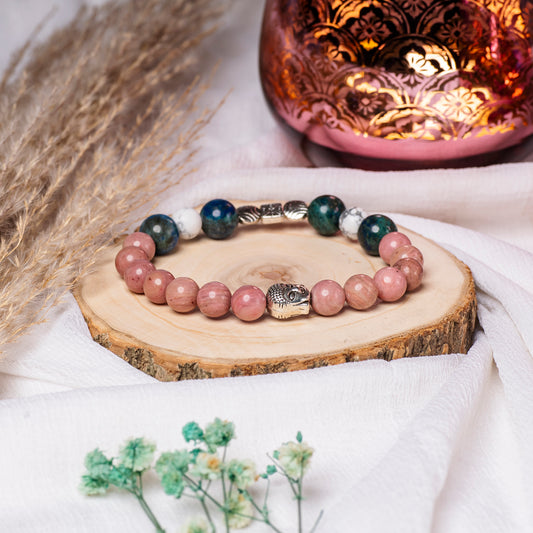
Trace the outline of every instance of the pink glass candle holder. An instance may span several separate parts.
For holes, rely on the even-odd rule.
[[[266,0],[260,50],[260,73],[267,101],[281,120],[311,141],[339,152],[372,158],[436,164],[493,153],[519,143],[533,132],[533,118],[532,1],[526,0]]]

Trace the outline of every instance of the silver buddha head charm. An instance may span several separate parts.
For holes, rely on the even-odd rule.
[[[268,313],[278,319],[286,319],[298,316],[309,314],[310,308],[310,292],[304,285],[292,284],[279,283],[271,286],[268,290],[266,296]]]

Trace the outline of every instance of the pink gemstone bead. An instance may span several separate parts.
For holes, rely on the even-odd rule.
[[[121,249],[117,254],[115,258],[115,265],[116,269],[121,276],[123,276],[126,269],[130,266],[137,261],[148,261],[148,258],[145,252],[141,249],[137,247],[132,246],[128,246],[128,247]]]
[[[422,281],[423,273],[423,268],[421,264],[416,260],[408,257],[401,259],[392,266],[401,271],[405,275],[407,283],[407,291],[412,291],[419,287]]]
[[[374,276],[374,282],[378,290],[378,294],[380,299],[385,302],[393,302],[398,300],[406,293],[407,283],[405,275],[397,269],[392,267],[384,267],[376,272]]]
[[[398,232],[392,232],[385,235],[381,240],[379,244],[379,254],[382,259],[386,263],[390,265],[390,260],[392,255],[395,251],[399,247],[407,245],[411,245],[411,241],[405,234]]]
[[[266,299],[265,295],[261,289],[255,286],[250,285],[246,285],[237,289],[231,297],[231,305],[233,312],[240,320],[248,322],[256,320],[263,316],[266,306]]]
[[[190,278],[186,277],[178,277],[171,281],[166,288],[166,302],[175,312],[186,313],[195,309],[199,288],[196,282]]]
[[[419,249],[411,245],[405,245],[407,246],[402,246],[395,250],[390,259],[390,264],[393,265],[401,259],[406,258],[412,258],[416,260],[423,266],[424,261],[423,256]]]
[[[145,279],[149,273],[155,271],[155,267],[150,261],[137,261],[128,267],[124,273],[124,279],[129,290],[135,293],[142,294],[143,292],[143,287]]]
[[[315,284],[311,292],[311,304],[313,309],[317,314],[325,316],[332,316],[340,312],[344,306],[345,298],[345,294],[343,289],[336,281],[330,280],[323,280]]]
[[[141,232],[134,232],[125,238],[123,244],[123,248],[130,246],[134,246],[139,248],[143,250],[146,254],[149,260],[153,259],[155,255],[156,248],[155,243],[151,236],[145,233]]]
[[[162,304],[166,303],[165,293],[168,285],[175,277],[169,272],[165,270],[155,270],[146,276],[143,286],[144,293],[151,302],[158,304]]]
[[[365,274],[358,274],[350,277],[346,282],[344,288],[347,303],[353,308],[357,310],[365,310],[375,305],[378,297],[378,290],[372,278]]]
[[[229,312],[231,301],[231,293],[225,285],[216,281],[209,282],[200,288],[197,297],[197,303],[198,307],[203,314],[211,318],[217,318],[223,316]]]

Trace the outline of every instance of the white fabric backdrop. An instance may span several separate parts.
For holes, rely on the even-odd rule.
[[[134,369],[93,342],[72,296],[50,314],[50,319],[7,350],[0,362],[0,531],[151,532],[151,526],[131,497],[115,491],[105,498],[85,498],[76,491],[85,453],[98,446],[112,455],[129,436],[145,436],[156,441],[160,451],[181,447],[180,427],[193,418],[203,424],[218,416],[235,421],[238,437],[231,449],[234,456],[248,456],[265,465],[265,454],[300,430],[316,451],[307,481],[306,517],[308,530],[319,508],[325,511],[319,532],[531,532],[533,527],[533,162],[477,169],[394,173],[374,173],[338,168],[312,168],[304,155],[286,140],[270,115],[262,98],[257,72],[257,41],[263,1],[241,0],[219,30],[203,47],[201,56],[206,66],[223,60],[206,98],[215,103],[233,87],[225,104],[205,132],[198,172],[186,180],[179,194],[162,202],[161,210],[170,212],[180,205],[193,205],[217,196],[309,200],[320,193],[338,194],[346,203],[389,213],[401,224],[443,244],[472,268],[478,289],[480,327],[469,354],[427,357],[390,362],[372,361],[287,374],[162,384]],[[8,51],[19,45],[50,6],[49,2],[3,0],[0,21],[0,68],[5,66]],[[146,496],[168,531],[175,531],[186,515],[199,511],[190,504],[176,503],[148,480]],[[294,531],[294,504],[282,484],[273,491],[274,517],[283,531]],[[75,2],[60,0],[53,24],[63,23],[72,15]],[[265,531],[259,525],[249,531]]]

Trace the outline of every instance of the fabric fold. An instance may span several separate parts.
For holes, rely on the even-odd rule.
[[[470,352],[390,361],[369,361],[283,374],[160,384],[94,342],[72,295],[49,313],[47,322],[33,328],[0,357],[0,530],[5,532],[106,533],[152,531],[151,526],[132,497],[113,489],[105,498],[84,498],[77,490],[86,453],[97,447],[114,456],[126,438],[143,436],[157,443],[157,453],[184,447],[180,427],[194,419],[202,425],[218,417],[234,421],[238,437],[230,449],[230,457],[252,458],[263,470],[273,449],[301,433],[315,451],[305,482],[304,531],[308,531],[322,508],[325,513],[316,533],[390,533],[530,533],[533,529],[533,290],[533,162],[518,162],[479,168],[381,172],[336,167],[334,161],[314,169],[310,156],[277,125],[262,97],[256,60],[263,0],[238,0],[197,52],[202,72],[209,72],[221,53],[223,61],[199,105],[215,106],[225,97],[225,102],[203,132],[194,172],[188,175],[159,203],[160,212],[171,214],[179,207],[198,206],[216,197],[251,201],[310,199],[322,194],[336,194],[348,205],[389,215],[400,225],[436,241],[469,266],[476,282],[480,323]],[[10,2],[3,9],[4,32],[0,32],[4,51],[24,41],[43,14],[46,1]],[[166,497],[152,472],[145,479],[146,498],[168,532],[177,531],[187,516],[201,512],[195,504]],[[296,510],[291,493],[280,478],[271,483],[272,518],[284,533],[295,531]],[[77,1],[58,0],[57,26],[71,17]],[[248,528],[251,533],[269,531],[258,523]]]

